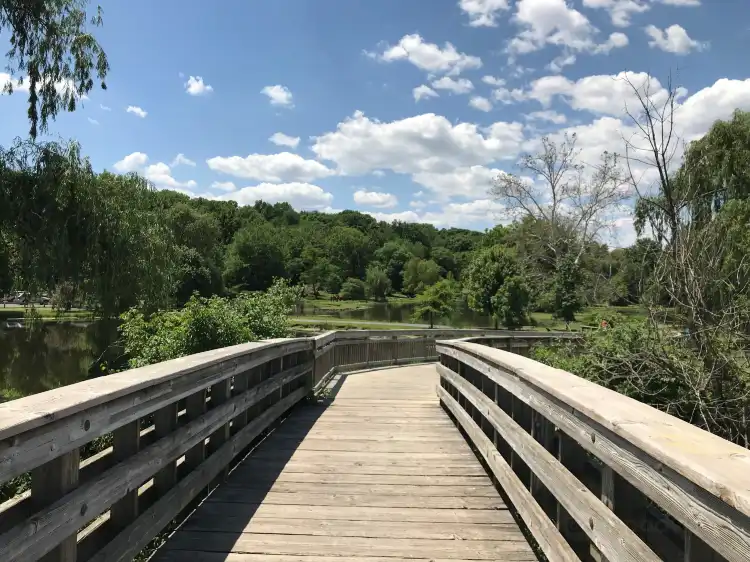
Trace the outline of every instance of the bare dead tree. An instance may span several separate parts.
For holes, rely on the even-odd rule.
[[[750,282],[750,268],[746,257],[731,262],[731,268],[727,271],[726,246],[727,226],[720,221],[695,221],[694,208],[705,205],[701,193],[711,191],[693,183],[691,169],[681,168],[684,146],[676,121],[679,107],[678,92],[669,79],[666,89],[654,91],[650,79],[638,86],[625,77],[637,102],[635,107],[625,107],[635,133],[625,138],[628,178],[636,194],[636,227],[639,234],[649,229],[663,250],[653,274],[652,284],[665,294],[675,323],[688,330],[691,355],[676,359],[669,350],[675,335],[663,329],[664,311],[657,298],[646,298],[654,333],[661,343],[653,347],[651,360],[657,361],[691,391],[688,402],[692,405],[691,421],[701,426],[747,446],[750,442],[747,414],[750,410],[750,364],[747,357],[749,339],[747,325],[748,309],[746,298]],[[636,381],[643,378],[643,373],[634,369],[632,375]]]
[[[512,174],[502,174],[494,179],[490,195],[505,207],[507,213],[514,218],[527,216],[545,223],[543,244],[552,254],[556,262],[572,252],[578,264],[587,246],[596,240],[610,224],[609,213],[617,209],[629,195],[627,179],[622,173],[617,155],[604,152],[598,165],[585,165],[579,161],[580,152],[576,148],[577,137],[574,133],[558,143],[547,137],[543,137],[541,151],[534,155],[525,155],[518,166],[522,172],[531,178]]]

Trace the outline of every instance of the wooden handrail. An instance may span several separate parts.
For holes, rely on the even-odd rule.
[[[750,561],[750,451],[646,405],[571,374],[512,353],[469,342],[441,341],[436,345],[440,357],[441,401],[481,452],[514,472],[516,479],[507,486],[539,506],[578,553],[588,549],[601,561],[674,559],[666,540],[641,528],[651,501],[684,527],[684,544],[676,546],[682,560],[700,562],[718,560],[716,554],[731,562]],[[529,528],[556,558],[568,559],[569,553],[549,546],[557,544],[527,505],[517,507],[521,516],[529,519]],[[598,464],[599,480],[592,482],[586,475],[588,469]],[[491,452],[481,437],[488,432],[493,437]],[[571,533],[565,522],[572,519],[579,532]]]
[[[129,560],[209,488],[220,482],[230,464],[276,421],[335,372],[437,359],[435,339],[497,336],[518,341],[548,339],[554,335],[479,330],[331,331],[316,337],[271,340],[228,347],[81,382],[0,405],[0,484],[23,475],[31,476],[31,490],[0,506],[0,560],[5,562],[38,560],[72,562]],[[80,449],[98,439],[106,439],[90,458],[81,459]]]

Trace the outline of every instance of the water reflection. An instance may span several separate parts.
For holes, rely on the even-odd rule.
[[[337,310],[323,309],[308,305],[301,308],[300,313],[309,316],[331,316],[332,318],[351,319],[366,321],[406,323],[413,323],[412,317],[416,304],[408,303],[388,302],[390,303],[373,303],[367,308],[355,310]],[[455,312],[447,317],[435,318],[435,324],[459,328],[491,328],[495,325],[492,318],[480,314],[470,309],[465,301],[461,301]],[[418,325],[425,322],[417,321]]]
[[[106,373],[112,369],[121,368],[123,362],[122,349],[116,344],[118,336],[116,322],[99,321],[91,323],[61,323],[51,322],[38,325],[33,328],[0,329],[0,392],[8,398],[28,395],[70,384]]]

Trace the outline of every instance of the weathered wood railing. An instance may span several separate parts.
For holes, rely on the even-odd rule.
[[[641,403],[560,370],[547,367],[535,361],[470,341],[439,341],[440,400],[483,459],[549,560],[667,561],[706,562],[750,560],[750,455],[749,451]],[[493,343],[503,345],[500,338]]]
[[[330,332],[317,337],[268,341],[234,346],[86,381],[0,405],[0,485],[16,478],[31,478],[30,490],[0,505],[0,562],[44,560],[48,562],[115,562],[129,560],[217,483],[236,459],[242,457],[270,426],[335,372],[410,362],[436,360],[435,339],[486,335],[494,332],[479,330],[415,330],[407,331]],[[535,339],[532,334],[518,337]]]
[[[315,389],[324,387],[333,374],[342,372],[420,362],[438,361],[438,356],[435,346],[436,341],[441,339],[467,338],[489,345],[499,345],[522,354],[536,343],[569,336],[569,334],[544,332],[522,332],[467,329],[465,330],[380,330],[368,331],[360,330],[329,332],[315,337],[315,354],[314,383]]]

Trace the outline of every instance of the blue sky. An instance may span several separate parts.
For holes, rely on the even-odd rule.
[[[630,126],[621,111],[629,96],[621,78],[626,76],[639,85],[650,75],[652,94],[660,96],[671,70],[675,85],[683,87],[678,125],[686,141],[701,136],[715,119],[728,117],[736,107],[750,109],[750,83],[746,56],[750,42],[747,0],[290,0],[200,2],[196,0],[103,0],[104,26],[97,35],[112,64],[107,91],[94,91],[76,113],[62,115],[50,127],[51,136],[78,139],[96,169],[143,172],[159,188],[172,187],[197,195],[235,199],[241,203],[288,200],[297,208],[324,210],[354,208],[387,220],[394,218],[481,229],[509,219],[501,205],[486,196],[492,177],[503,171],[513,172],[519,155],[537,148],[541,135],[577,131],[584,162],[595,160],[602,150],[623,151],[622,138]],[[28,132],[23,92],[0,98],[0,145]],[[631,222],[625,209],[616,219],[618,245],[632,241]]]

